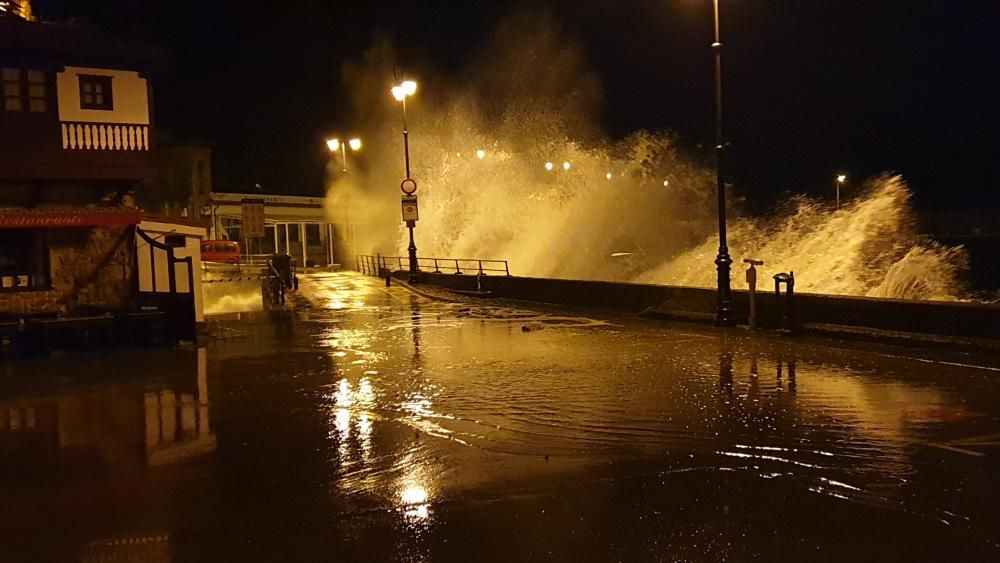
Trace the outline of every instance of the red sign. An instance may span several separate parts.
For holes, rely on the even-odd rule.
[[[123,225],[138,224],[141,219],[141,213],[137,210],[87,210],[32,210],[0,211],[0,228],[62,228]]]

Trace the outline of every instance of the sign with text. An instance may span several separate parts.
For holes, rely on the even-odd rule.
[[[99,226],[132,225],[139,223],[141,219],[141,215],[139,211],[132,209],[119,209],[115,208],[103,209],[60,209],[51,210],[41,209],[0,211],[0,228],[38,228],[42,227],[61,228]]]
[[[418,221],[418,211],[417,196],[413,195],[402,196],[402,217],[404,221]]]
[[[242,210],[241,236],[245,238],[258,238],[263,237],[265,233],[264,210],[264,200],[255,198],[246,198],[241,201]]]

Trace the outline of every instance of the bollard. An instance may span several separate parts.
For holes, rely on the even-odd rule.
[[[392,277],[390,272],[386,271],[385,276],[385,286],[387,287],[391,287],[391,277]]]
[[[757,275],[756,266],[762,266],[765,262],[749,259],[744,259],[743,262],[750,265],[746,272],[746,279],[748,286],[749,308],[749,327],[752,331],[758,328],[758,322],[756,306],[756,289]]]
[[[794,311],[794,271],[787,273],[780,273],[773,276],[775,283],[775,295],[779,321],[782,329],[790,333],[795,332],[797,328]],[[781,284],[785,284],[786,288],[784,302],[782,304],[781,289]]]

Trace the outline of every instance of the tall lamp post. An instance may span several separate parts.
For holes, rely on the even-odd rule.
[[[362,146],[361,140],[357,138],[353,138],[346,142],[342,142],[337,138],[331,138],[326,141],[328,147],[331,153],[339,151],[342,153],[342,171],[347,174],[348,170],[347,151],[348,146],[355,152],[359,151]]]
[[[394,98],[402,104],[402,129],[404,144],[405,177],[404,182],[408,180],[412,181],[410,171],[410,162],[408,144],[408,129],[406,119],[406,98],[415,94],[417,87],[417,83],[411,80],[407,80],[398,85],[392,87],[391,92]],[[411,220],[406,221],[409,234],[408,256],[409,268],[409,281],[412,283],[417,282],[419,270],[417,262],[417,249],[415,245],[413,232],[415,225],[415,221]]]
[[[346,142],[342,142],[337,138],[331,138],[326,141],[327,146],[331,153],[340,152],[342,157],[342,172],[347,175],[348,171],[347,147],[349,147],[354,152],[360,151],[362,147],[362,141],[358,138],[352,138]],[[346,247],[348,253],[352,255],[354,250],[353,243],[352,226],[350,220],[350,210],[351,206],[350,195],[350,189],[345,190],[346,199],[345,203],[344,224]],[[330,264],[334,261],[333,226],[327,225],[328,249],[328,257]]]
[[[847,178],[846,174],[838,174],[836,177],[836,209],[840,209],[840,199],[841,189],[843,185]]]
[[[715,262],[717,269],[717,303],[716,326],[734,326],[736,323],[732,308],[730,270],[732,259],[729,254],[727,240],[724,168],[724,144],[722,110],[722,45],[720,35],[719,0],[713,0],[714,16],[714,41],[711,46],[715,53],[715,103],[716,163],[717,197],[718,201],[719,245],[718,252]]]

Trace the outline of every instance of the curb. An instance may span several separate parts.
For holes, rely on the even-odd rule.
[[[435,295],[419,290],[409,283],[393,277],[392,283],[398,285],[415,294],[428,299],[441,302],[452,303],[456,303],[457,301],[446,298],[446,297]]]

